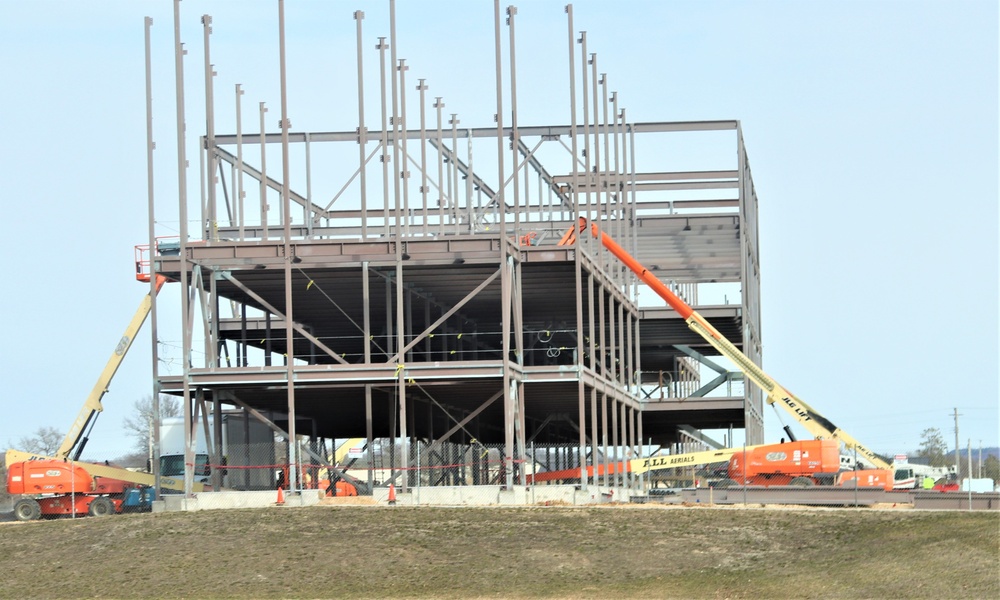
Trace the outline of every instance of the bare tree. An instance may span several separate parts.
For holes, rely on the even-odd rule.
[[[1000,480],[1000,460],[997,456],[989,455],[984,459],[982,467],[982,477],[993,479],[995,484]]]
[[[54,455],[59,448],[64,438],[64,434],[52,427],[39,427],[33,435],[20,438],[15,446],[17,450],[48,456]]]
[[[0,511],[4,511],[9,510],[6,508],[12,496],[8,493],[6,486],[0,486]],[[6,481],[7,477],[6,465],[0,464],[0,477],[2,477],[3,481]]]
[[[152,433],[151,428],[155,417],[153,407],[153,396],[148,396],[133,402],[134,413],[123,420],[123,426],[126,434],[134,439],[136,451],[146,453]],[[180,402],[176,397],[160,395],[160,417],[175,417],[180,415]]]
[[[921,435],[921,444],[917,456],[929,459],[930,466],[946,466],[946,461],[947,445],[939,428],[928,428],[923,431]]]
[[[62,442],[64,436],[59,431],[52,427],[39,427],[32,436],[21,437],[15,444],[8,441],[8,449],[15,449],[27,452],[49,456],[55,454]],[[0,485],[0,510],[10,510],[5,508],[11,499],[11,495],[8,493],[5,485]],[[6,481],[7,477],[6,465],[0,464],[0,481]]]

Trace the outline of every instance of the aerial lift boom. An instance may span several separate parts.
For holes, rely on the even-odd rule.
[[[749,378],[767,394],[767,402],[772,405],[777,403],[788,412],[816,439],[835,439],[845,444],[849,450],[856,450],[858,455],[877,469],[892,470],[891,466],[876,454],[775,381],[720,333],[702,316],[675,294],[655,276],[594,223],[590,223],[590,233],[596,239],[684,318],[689,328],[698,334],[724,356],[729,359]],[[566,245],[575,242],[575,228],[571,228],[561,240],[559,245]],[[582,232],[588,228],[586,219],[580,218],[578,228]]]
[[[604,475],[606,470],[609,474],[625,472],[635,474],[641,474],[651,471],[666,469],[680,468],[721,462],[729,460],[734,454],[750,452],[763,446],[748,446],[744,448],[727,448],[680,454],[653,456],[611,463],[606,466],[601,464],[587,467],[587,477],[593,477],[595,468],[598,476]],[[580,478],[580,467],[555,471],[547,471],[527,475],[528,484],[551,481]]]
[[[64,460],[72,456],[72,460],[78,460],[89,438],[84,432],[92,428],[98,414],[103,411],[101,400],[108,390],[112,380],[130,348],[138,332],[145,321],[151,309],[153,293],[145,296],[87,398],[76,419],[68,431],[54,458]],[[163,275],[157,275],[155,289],[157,293],[167,280]]]
[[[44,515],[67,514],[86,511],[93,506],[90,514],[101,514],[120,509],[124,494],[131,484],[152,487],[155,483],[153,474],[130,471],[109,465],[77,462],[88,441],[88,434],[103,408],[101,401],[151,309],[154,294],[158,292],[167,279],[157,274],[154,291],[144,297],[71,427],[54,456],[46,456],[11,449],[6,452],[5,463],[8,468],[7,488],[9,493],[20,495],[45,495],[39,500],[25,498],[16,502],[15,513],[20,520],[28,520]],[[184,492],[183,481],[161,477],[160,484],[163,488]],[[203,491],[204,485],[195,482],[193,491]]]
[[[834,439],[823,439],[787,442],[668,455],[654,456],[622,462],[587,466],[587,476],[624,473],[641,474],[652,471],[728,462],[728,466],[718,470],[716,474],[724,470],[727,478],[715,485],[723,487],[738,485],[830,485],[841,486],[853,481],[866,481],[867,485],[891,490],[893,486],[893,473],[887,470],[851,471],[840,471],[839,448],[840,442]],[[526,478],[529,484],[580,478],[580,468],[575,468],[529,474]]]

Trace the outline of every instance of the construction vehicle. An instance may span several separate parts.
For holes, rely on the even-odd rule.
[[[746,485],[769,486],[781,485],[804,486],[827,485],[842,486],[855,485],[893,489],[892,472],[883,470],[844,470],[840,469],[839,442],[831,439],[798,441],[650,457],[628,461],[587,467],[587,476],[599,475],[621,473],[643,474],[649,471],[723,463],[723,467],[708,471],[717,480],[709,485],[720,488]],[[577,468],[543,472],[527,476],[528,484],[579,478],[581,470]]]
[[[776,403],[787,411],[817,440],[836,440],[837,452],[830,456],[823,455],[830,465],[836,465],[839,472],[839,445],[843,442],[848,452],[853,452],[874,468],[853,472],[852,480],[877,482],[881,486],[891,488],[893,480],[893,471],[891,465],[779,384],[738,349],[702,316],[675,294],[655,276],[594,223],[590,223],[590,234],[628,268],[632,271],[683,318],[690,329],[703,338],[722,355],[734,363],[750,380],[767,394],[766,402],[773,407]],[[778,461],[761,461],[753,467],[748,460],[746,465],[738,468],[736,472],[743,478],[761,480],[766,473],[758,469],[770,462],[777,468]],[[565,245],[575,243],[577,232],[585,232],[588,228],[586,219],[581,217],[576,227],[571,227],[564,235],[558,244]],[[792,442],[797,439],[786,424],[785,430]],[[776,446],[770,445],[761,448],[765,457],[769,451],[782,452],[781,450],[762,450]],[[786,476],[775,473],[774,479],[784,480]]]
[[[85,463],[73,463],[50,459],[21,461],[8,466],[7,491],[13,495],[29,495],[41,497],[22,497],[14,503],[14,513],[17,519],[24,521],[37,519],[42,516],[81,515],[103,516],[129,509],[138,510],[148,509],[151,505],[153,489],[132,482],[110,477],[96,476],[86,468]],[[109,465],[108,469],[119,470]]]
[[[14,503],[15,518],[24,521],[50,516],[87,514],[99,516],[120,512],[125,508],[147,506],[151,495],[147,490],[155,484],[154,475],[147,473],[135,472],[105,464],[101,465],[78,461],[99,414],[104,409],[101,400],[151,309],[153,297],[167,280],[157,275],[154,291],[145,296],[87,398],[81,410],[54,456],[48,456],[8,449],[5,458],[7,469],[7,491],[12,495],[27,495]],[[161,476],[160,485],[164,488],[183,491],[183,481]],[[137,280],[149,282],[149,275],[139,272]],[[203,486],[196,482],[193,491],[201,491]]]
[[[651,470],[716,463],[726,459],[725,466],[712,472],[718,480],[710,484],[717,488],[749,485],[767,486],[786,485],[809,487],[817,485],[836,486],[858,486],[880,487],[888,491],[893,488],[892,471],[882,470],[846,470],[841,468],[840,443],[832,438],[794,441],[675,455],[669,455],[631,461],[626,467],[630,472],[641,473]]]
[[[730,487],[746,485],[783,485],[804,486],[823,485],[880,487],[888,491],[893,490],[893,475],[891,470],[868,469],[864,470],[840,470],[840,442],[832,439],[816,439],[758,446],[749,451],[735,451],[728,462],[727,477],[715,487]]]
[[[320,469],[317,474],[321,478],[318,483],[317,488],[323,491],[327,496],[358,496],[358,487],[352,482],[344,478],[346,471],[359,459],[350,455],[355,454],[359,456],[366,443],[365,438],[350,438],[343,441],[335,450],[332,458],[331,465],[340,466],[340,469]]]
[[[935,485],[954,482],[956,478],[954,466],[946,467],[936,467],[906,462],[894,463],[895,475],[894,489],[933,489]],[[924,482],[929,478],[932,483],[928,488]]]

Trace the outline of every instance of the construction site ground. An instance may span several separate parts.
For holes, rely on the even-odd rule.
[[[0,523],[0,597],[5,598],[792,598],[1000,598],[1000,512],[926,511],[886,506],[860,509],[739,506],[606,505],[598,507],[463,508],[412,508],[331,503],[310,507],[164,513]]]

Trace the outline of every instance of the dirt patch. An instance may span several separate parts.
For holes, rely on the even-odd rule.
[[[569,502],[562,500],[548,500],[541,502],[537,503],[536,506],[541,506],[552,507],[550,506],[565,507],[572,506]]]
[[[869,508],[879,510],[912,510],[914,506],[910,503],[876,503]]]
[[[356,496],[352,497],[348,496],[344,497],[325,497],[320,500],[318,504],[321,506],[373,506],[378,503],[370,496]]]

